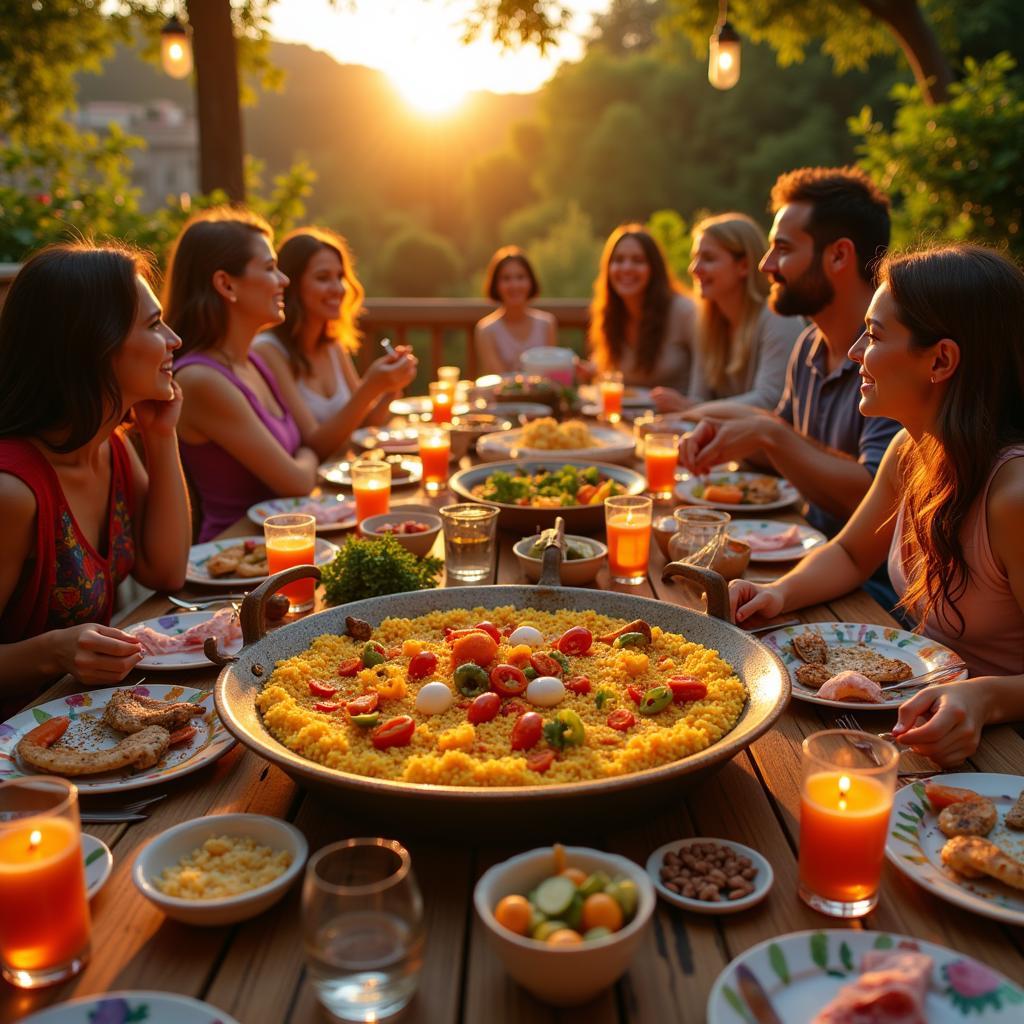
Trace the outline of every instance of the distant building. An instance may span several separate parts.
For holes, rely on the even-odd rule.
[[[113,122],[127,133],[141,137],[146,143],[146,148],[133,151],[132,183],[142,190],[141,206],[146,212],[162,206],[169,195],[179,197],[183,193],[191,194],[199,191],[198,125],[194,117],[173,101],[158,99],[143,103],[124,101],[91,101],[81,106],[75,118],[78,128],[102,133]]]

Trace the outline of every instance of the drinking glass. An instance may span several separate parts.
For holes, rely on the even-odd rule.
[[[644,446],[645,467],[649,492],[655,500],[663,501],[672,498],[676,480],[676,471],[679,455],[679,435],[670,433],[651,433],[646,435]]]
[[[432,421],[438,424],[451,422],[455,388],[453,384],[439,381],[430,383],[428,389],[432,405]]]
[[[457,366],[440,366],[437,371],[437,381],[446,384],[448,384],[453,390],[461,379],[461,368]]]
[[[609,565],[612,582],[634,585],[645,582],[649,560],[653,502],[650,496],[621,496],[609,497],[604,501]]]
[[[391,468],[389,464],[380,460],[362,459],[353,463],[350,472],[354,498],[355,498],[357,522],[361,524],[367,517],[388,512],[390,499],[391,477]]]
[[[446,585],[470,585],[490,582],[493,576],[496,552],[496,526],[499,509],[491,505],[465,503],[446,506],[441,509],[445,544]]]
[[[264,532],[269,572],[273,574],[298,565],[315,565],[316,522],[312,515],[295,513],[269,516],[264,522]],[[315,581],[311,578],[299,580],[284,587],[280,591],[289,599],[289,613],[308,611],[314,607]]]
[[[302,896],[303,943],[311,979],[321,1004],[335,1020],[374,1022],[398,1012],[409,1003],[418,986],[424,939],[422,899],[411,866],[410,855],[397,841],[377,838],[354,838],[331,844],[318,851],[307,863]]]
[[[622,404],[624,390],[623,375],[618,371],[607,371],[600,374],[598,378],[598,388],[601,400],[602,414],[607,421],[614,424],[621,420]]]
[[[873,734],[846,730],[828,730],[808,736],[802,743],[802,780],[799,848],[799,895],[813,909],[831,916],[846,918],[865,916],[876,907],[899,760],[897,747]]]
[[[451,454],[451,434],[447,428],[432,427],[419,430],[419,451],[423,469],[423,479],[425,490],[432,495],[439,493],[447,481]]]
[[[726,529],[732,517],[725,512],[698,506],[682,506],[673,513],[676,523],[676,532],[669,541],[669,553],[672,559],[701,568],[711,568],[713,561],[727,539]]]
[[[17,988],[32,989],[60,982],[78,973],[90,957],[90,917],[87,899],[76,786],[63,779],[50,776],[28,776],[0,783],[0,966],[4,978]]]

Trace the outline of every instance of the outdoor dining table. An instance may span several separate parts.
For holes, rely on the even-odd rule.
[[[83,972],[63,985],[27,993],[0,982],[0,1022],[14,1021],[41,1007],[77,996],[125,989],[169,991],[205,1000],[245,1024],[305,1024],[326,1020],[304,971],[299,885],[263,916],[233,927],[193,928],[168,919],[141,895],[130,878],[135,855],[150,839],[179,822],[230,812],[253,812],[290,820],[307,836],[311,852],[330,842],[358,835],[385,835],[407,844],[425,901],[425,958],[418,995],[399,1019],[405,1024],[541,1024],[558,1021],[598,1024],[660,1024],[704,1021],[708,994],[721,969],[736,955],[764,940],[797,930],[843,927],[902,933],[960,950],[1018,981],[1024,978],[1024,930],[981,917],[936,898],[886,864],[879,907],[867,918],[844,922],[819,915],[797,897],[797,854],[800,796],[800,745],[805,736],[835,723],[828,709],[794,700],[773,729],[711,777],[701,780],[654,814],[617,824],[595,818],[590,829],[566,834],[551,820],[546,839],[603,848],[644,863],[651,851],[676,838],[700,836],[737,840],[759,850],[772,863],[776,881],[767,901],[731,916],[698,916],[659,902],[654,919],[626,975],[593,1002],[579,1009],[557,1010],[538,1002],[507,976],[471,906],[474,883],[489,866],[539,843],[412,833],[399,821],[364,823],[347,811],[341,795],[330,800],[304,791],[278,769],[239,744],[212,765],[162,786],[167,794],[141,823],[84,827],[112,848],[113,875],[92,903],[92,959]],[[1024,742],[1019,727],[1004,725],[986,730],[982,746],[963,769],[1024,775]],[[806,622],[844,621],[894,626],[894,620],[863,590],[796,614]],[[694,607],[699,597],[678,583],[660,581],[664,557],[652,539],[649,573],[640,586],[610,584],[605,567],[595,586]],[[526,583],[511,547],[519,535],[500,532],[495,583]],[[166,595],[156,594],[124,620],[135,622],[169,612]],[[450,492],[429,499],[412,487],[393,491],[392,502],[444,504],[455,500]],[[893,725],[893,711],[856,713],[863,728],[877,732]],[[217,670],[182,672],[180,682],[200,688],[213,686]],[[36,704],[82,690],[82,686],[66,678],[38,697]],[[748,577],[763,580],[779,575],[787,567],[761,563],[748,569]],[[237,536],[259,532],[244,518],[223,535]],[[209,597],[217,591],[188,586],[182,596]],[[111,806],[111,798],[92,798],[89,807]],[[794,511],[777,516],[781,520],[802,521]],[[911,757],[912,767],[928,767],[928,761]],[[171,673],[161,673],[161,682],[180,681]]]

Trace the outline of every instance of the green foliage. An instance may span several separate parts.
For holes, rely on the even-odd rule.
[[[688,267],[691,259],[692,237],[691,227],[687,225],[686,221],[676,210],[659,210],[652,215],[647,223],[648,229],[665,251],[667,262],[678,280],[685,281],[689,279]],[[695,214],[694,222],[702,218],[703,212]]]
[[[493,39],[508,47],[535,45],[542,54],[547,52],[548,47],[556,43],[562,31],[568,27],[571,15],[570,9],[555,0],[476,0],[475,8],[468,15],[465,26],[464,41],[468,43],[488,32]]]
[[[422,228],[409,226],[389,238],[382,247],[377,263],[376,281],[389,294],[401,296],[440,296],[454,287],[462,272],[461,259],[454,245],[444,236]]]
[[[336,605],[377,596],[432,588],[437,585],[437,576],[443,566],[443,561],[433,557],[418,558],[410,552],[393,536],[363,539],[351,538],[343,546],[333,561],[320,571],[327,604]]]
[[[892,92],[900,106],[889,131],[866,108],[849,122],[852,133],[859,138],[860,164],[894,200],[894,245],[902,246],[928,239],[974,240],[999,246],[1006,244],[1019,258],[1024,257],[1022,226],[1024,188],[1018,171],[1024,161],[1024,82],[1011,55],[1003,53],[982,64],[967,58],[963,79],[951,86],[947,103],[927,106],[917,86],[897,85]]]
[[[576,203],[571,203],[563,220],[553,226],[545,236],[528,245],[527,254],[533,265],[545,295],[553,297],[576,297],[589,295],[598,264],[602,241],[593,232],[591,220]]]

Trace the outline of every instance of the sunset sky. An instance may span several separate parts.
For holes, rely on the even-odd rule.
[[[462,21],[473,0],[341,0],[333,7],[325,0],[281,0],[272,9],[272,36],[283,41],[303,43],[326,52],[341,62],[366,65],[386,72],[406,99],[425,112],[441,113],[454,108],[468,92],[484,89],[499,92],[530,92],[550,78],[561,61],[578,59],[582,51],[582,38],[591,27],[593,14],[607,9],[609,0],[571,0],[576,19],[558,48],[542,59],[535,48],[504,52],[488,39],[480,39],[469,47],[460,43]]]

